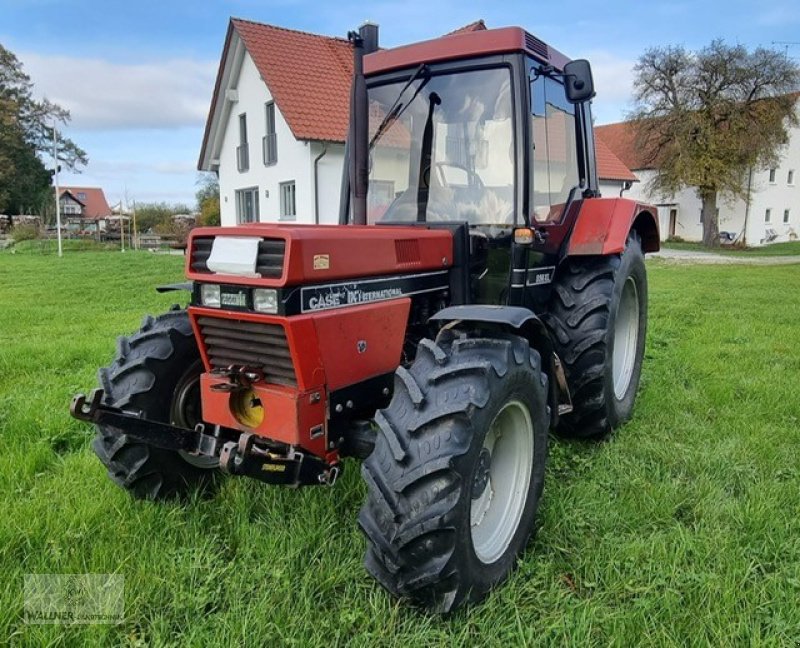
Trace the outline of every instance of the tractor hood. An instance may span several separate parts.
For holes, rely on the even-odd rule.
[[[453,240],[450,231],[439,229],[433,230],[418,226],[287,225],[256,223],[233,227],[198,228],[192,231],[188,245],[186,265],[187,278],[194,281],[277,287],[327,282],[334,280],[420,272],[447,269],[453,265]]]

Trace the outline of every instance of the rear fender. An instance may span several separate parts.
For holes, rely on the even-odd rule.
[[[511,306],[471,305],[445,307],[429,319],[440,324],[442,328],[447,325],[457,326],[463,324],[494,329],[499,329],[525,338],[532,348],[536,349],[542,360],[542,368],[549,377],[549,397],[551,428],[558,424],[559,404],[569,403],[570,399],[566,382],[558,379],[561,363],[555,352],[550,333],[540,318],[527,308]]]
[[[643,252],[654,252],[660,250],[660,239],[657,214],[657,209],[653,206],[622,198],[595,198],[583,201],[568,243],[567,256],[603,255],[618,254],[624,250],[627,237],[631,230],[637,231],[642,242]]]

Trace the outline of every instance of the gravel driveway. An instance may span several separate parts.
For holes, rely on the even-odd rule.
[[[648,254],[648,257],[662,258],[672,262],[681,263],[704,264],[732,264],[755,265],[779,265],[800,264],[800,255],[786,256],[755,256],[738,256],[689,250],[681,250],[662,248],[659,252]]]

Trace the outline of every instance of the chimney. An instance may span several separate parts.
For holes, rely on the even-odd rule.
[[[377,51],[379,48],[379,27],[377,24],[367,21],[365,21],[359,28],[359,35],[363,42],[364,54],[368,54]]]

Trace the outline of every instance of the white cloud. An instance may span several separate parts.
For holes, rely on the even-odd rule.
[[[624,119],[625,113],[631,106],[633,83],[633,68],[635,64],[635,60],[619,56],[604,50],[589,50],[574,53],[576,58],[585,57],[591,62],[593,75],[597,96],[593,103],[593,112],[599,123],[605,123]]]
[[[205,121],[212,94],[217,62],[175,58],[153,63],[123,64],[100,59],[20,53],[19,57],[33,82],[36,94],[47,98],[70,110],[72,118],[71,126],[77,129],[92,130],[158,128],[171,128],[202,125]]]

